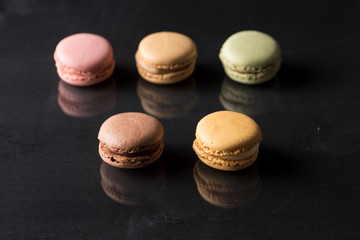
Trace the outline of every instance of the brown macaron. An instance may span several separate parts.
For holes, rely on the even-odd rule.
[[[106,163],[119,168],[139,168],[144,167],[154,162],[160,158],[164,148],[163,139],[164,132],[162,124],[158,120],[151,116],[143,113],[131,112],[121,113],[108,118],[101,126],[98,134],[99,144],[99,153],[101,157]]]

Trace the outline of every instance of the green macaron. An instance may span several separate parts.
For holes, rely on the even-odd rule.
[[[279,45],[275,39],[269,35],[255,30],[247,30],[238,32],[230,36],[224,43],[221,48],[219,56],[226,73],[232,80],[247,84],[257,84],[265,82],[273,78],[279,69],[281,64],[281,53]]]

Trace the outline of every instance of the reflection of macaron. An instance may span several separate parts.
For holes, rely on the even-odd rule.
[[[61,108],[65,114],[74,117],[91,117],[105,112],[110,110],[114,106],[116,102],[116,84],[114,79],[110,77],[110,79],[98,85],[81,88],[76,86],[72,86],[68,84],[63,81],[59,81],[58,88],[58,103]]]
[[[135,205],[156,199],[160,195],[164,188],[165,184],[164,168],[162,162],[157,162],[157,163],[142,169],[120,169],[109,165],[104,162],[100,165],[101,184],[105,193],[112,199],[120,204],[131,205]]]
[[[242,206],[256,198],[260,190],[261,182],[259,177],[257,165],[255,164],[248,168],[242,171],[232,172],[224,172],[209,167],[198,161],[194,167],[193,175],[196,183],[198,191],[204,200],[218,207],[230,208]]]
[[[156,161],[161,156],[164,147],[163,140],[163,136],[164,132],[162,124],[158,120],[151,116],[143,113],[128,112],[126,113],[121,113],[108,118],[102,125],[98,133],[99,145],[99,153],[102,159],[107,163],[113,166],[121,168],[139,168],[144,167]]]
[[[198,123],[196,129],[196,138],[193,143],[193,147],[200,160],[209,166],[217,169],[231,171],[239,170],[247,167],[254,163],[257,157],[259,150],[259,145],[262,138],[262,133],[259,127],[255,121],[249,117],[240,113],[228,111],[219,111],[210,114],[201,119]]]
[[[267,34],[258,31],[248,30],[236,33],[230,36],[224,43],[220,51],[219,57],[222,62],[225,71],[228,76],[235,81],[247,84],[256,84],[264,82],[274,77],[280,67],[281,61],[281,53],[279,45],[276,40]]]
[[[231,80],[227,77],[225,77],[222,84],[221,89],[219,96],[220,101],[223,107],[227,110],[243,113],[250,116],[254,116],[268,112],[276,106],[279,100],[279,95],[275,92],[270,90],[275,90],[277,86],[277,81],[270,81],[264,84],[252,86],[247,85],[236,82]]]
[[[54,58],[56,63],[57,71],[60,78],[71,85],[84,86],[94,85],[103,81],[111,76],[114,70],[115,64],[112,46],[106,39],[98,35],[89,33],[77,33],[79,34],[74,34],[63,39],[57,44],[54,54]]]
[[[169,85],[157,85],[147,82],[142,79],[139,79],[137,87],[137,92],[141,102],[144,111],[156,117],[163,118],[174,118],[179,116],[189,111],[196,106],[197,98],[196,86],[194,78],[189,78],[177,84]]]
[[[140,41],[135,57],[137,68],[139,73],[144,79],[157,84],[172,84],[183,80],[190,76],[194,72],[197,55],[196,46],[192,39],[180,33],[172,32],[157,32],[147,36]]]

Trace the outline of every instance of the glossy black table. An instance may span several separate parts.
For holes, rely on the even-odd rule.
[[[360,211],[359,94],[360,86],[358,60],[360,36],[358,29],[360,4],[356,1],[331,2],[319,1],[308,4],[301,1],[219,1],[212,3],[195,1],[22,1],[2,0],[0,4],[0,175],[0,239],[360,239]],[[205,114],[224,109],[243,112],[254,118],[262,128],[264,136],[257,163],[247,170],[233,173],[215,171],[199,162],[192,149],[196,124]],[[160,160],[149,168],[137,170],[122,170],[111,168],[102,162],[97,152],[97,133],[102,122],[112,115],[127,111],[146,112],[158,118],[165,127],[165,150]],[[189,36],[197,43],[199,55],[195,72],[192,77],[181,84],[170,86],[155,86],[140,79],[135,68],[134,55],[139,41],[148,34],[164,30],[177,31]],[[244,29],[255,29],[268,33],[278,40],[282,49],[283,63],[278,75],[268,83],[257,86],[247,86],[236,83],[226,78],[217,54],[224,40],[233,33]],[[112,43],[117,64],[113,77],[102,84],[89,88],[77,88],[64,84],[57,76],[52,55],[58,40],[76,32],[90,32],[102,35]]]

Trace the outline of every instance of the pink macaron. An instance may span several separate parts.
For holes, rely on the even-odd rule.
[[[81,86],[90,86],[101,82],[107,79],[114,73],[115,63],[113,55],[113,49],[108,40],[101,36],[89,33],[78,33],[69,36],[61,40],[57,45],[54,53],[54,57],[59,77],[66,82],[72,85]]]

